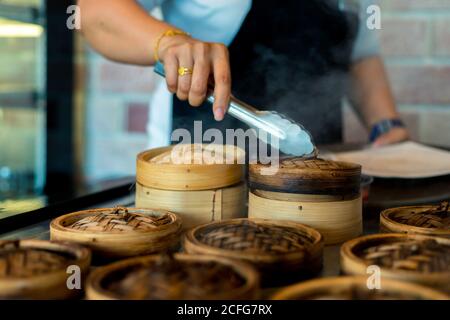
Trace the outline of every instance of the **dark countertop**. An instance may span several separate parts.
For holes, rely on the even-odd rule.
[[[133,177],[126,177],[124,178],[109,180],[87,185],[80,185],[75,188],[72,186],[66,187],[62,187],[59,193],[31,195],[27,197],[21,197],[13,199],[8,199],[0,201],[0,234],[22,228],[26,228],[44,221],[58,216],[67,213],[80,210],[122,197],[132,194],[135,178]]]
[[[46,219],[46,220],[17,229],[13,231],[7,232],[0,234],[0,240],[9,240],[16,239],[31,238],[45,240],[49,240],[49,226],[52,219]],[[91,208],[102,208],[113,207],[117,205],[126,206],[132,206],[134,203],[134,194],[129,194],[129,195],[117,198],[111,201],[96,203],[98,204],[88,207]]]

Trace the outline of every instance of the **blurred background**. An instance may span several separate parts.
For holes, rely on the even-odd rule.
[[[23,203],[40,205],[46,198],[41,195],[44,188],[48,192],[63,187],[70,189],[82,184],[94,184],[100,181],[134,175],[136,154],[147,147],[147,123],[150,109],[159,107],[148,103],[159,80],[153,73],[151,68],[122,65],[105,60],[89,48],[77,33],[64,28],[68,15],[65,10],[72,1],[28,0],[0,0],[0,202],[13,201],[18,211]],[[400,111],[415,140],[424,143],[450,148],[450,0],[381,0],[382,28],[378,33],[382,51]],[[343,111],[345,120],[344,131],[345,141],[351,143],[366,142],[368,132],[348,106]]]

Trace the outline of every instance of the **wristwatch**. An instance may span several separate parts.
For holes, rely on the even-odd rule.
[[[405,126],[401,119],[397,118],[393,118],[395,119],[386,119],[379,122],[374,125],[373,126],[371,130],[369,138],[370,142],[374,142],[378,137],[384,134],[389,132],[391,129],[396,128],[404,128]]]

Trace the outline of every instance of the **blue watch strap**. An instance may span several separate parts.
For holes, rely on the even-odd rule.
[[[369,138],[370,142],[374,142],[379,136],[388,132],[392,129],[395,128],[400,128],[398,127],[404,128],[405,126],[401,119],[396,118],[398,119],[389,119],[383,120],[375,124],[372,128]]]

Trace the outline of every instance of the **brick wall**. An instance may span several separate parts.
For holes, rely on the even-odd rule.
[[[402,116],[409,128],[414,139],[421,142],[450,147],[450,0],[379,0],[382,11],[382,29],[379,33],[381,48],[397,103]],[[368,136],[366,131],[354,115],[346,108],[346,117],[345,136],[347,141],[360,141]]]
[[[382,11],[382,29],[379,33],[383,55],[402,117],[410,128],[414,139],[424,142],[450,147],[450,0],[380,0]],[[125,174],[133,174],[135,169],[135,157],[138,152],[146,148],[145,124],[148,118],[148,103],[157,79],[149,68],[121,65],[107,61],[88,49],[86,63],[86,120],[85,129],[87,134],[85,162],[89,178],[102,178]],[[349,142],[366,141],[367,132],[354,114],[346,107],[345,112],[345,140]]]

